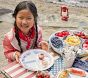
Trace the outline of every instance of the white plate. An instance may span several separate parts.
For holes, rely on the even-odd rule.
[[[59,37],[55,35],[56,33],[64,31],[69,31],[67,30],[61,30],[63,31],[58,31],[52,34],[51,35],[49,38],[49,43],[51,47],[52,47],[54,51],[62,55],[62,51],[64,46],[66,45],[64,41],[64,38],[66,37]],[[59,48],[54,47],[51,41],[52,37],[53,39],[54,37],[58,37],[59,40],[60,38],[61,42],[62,40],[63,46]],[[72,32],[70,32],[68,33],[72,34]]]
[[[43,50],[39,49],[32,49],[30,50],[29,50],[23,53],[20,57],[20,62],[24,68],[28,69],[29,70],[36,71],[40,71],[45,70],[51,67],[54,63],[53,57],[47,52]],[[39,59],[39,55],[42,54],[44,55],[44,59],[42,60]]]
[[[85,71],[81,69],[77,68],[73,68],[73,69],[78,70],[85,72],[86,76],[84,77],[72,74],[72,73],[73,72],[69,73],[68,77],[65,78],[88,78],[88,72]],[[59,75],[63,73],[64,70],[60,71],[59,71],[56,78],[59,78]],[[67,69],[68,70],[71,68]]]

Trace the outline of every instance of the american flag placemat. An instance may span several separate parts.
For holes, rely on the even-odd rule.
[[[61,57],[57,59],[56,59],[53,66],[47,70],[51,72],[49,73],[51,73],[55,76],[58,72],[64,68],[63,58]]]

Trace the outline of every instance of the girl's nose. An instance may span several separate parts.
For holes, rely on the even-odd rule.
[[[27,20],[25,19],[23,19],[22,22],[23,25],[26,25],[27,24]]]

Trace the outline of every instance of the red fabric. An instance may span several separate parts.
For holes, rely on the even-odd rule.
[[[21,31],[19,31],[19,35],[20,39],[21,39],[27,42],[26,50],[27,49],[30,47],[31,41],[35,36],[35,30],[34,25],[30,30],[28,35],[24,35]]]

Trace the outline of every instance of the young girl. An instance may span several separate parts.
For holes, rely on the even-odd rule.
[[[37,13],[37,9],[34,3],[33,3],[29,1],[22,1],[24,2],[20,2],[16,7],[14,11],[13,16],[15,19],[14,26],[11,30],[11,31],[6,34],[4,39],[3,41],[4,53],[6,57],[8,60],[8,62],[12,62],[16,60],[18,63],[19,61],[19,57],[21,54],[22,53],[27,50],[29,49],[40,48],[44,50],[48,50],[48,43],[42,40],[42,33],[40,28],[37,24],[37,19],[38,15]]]

